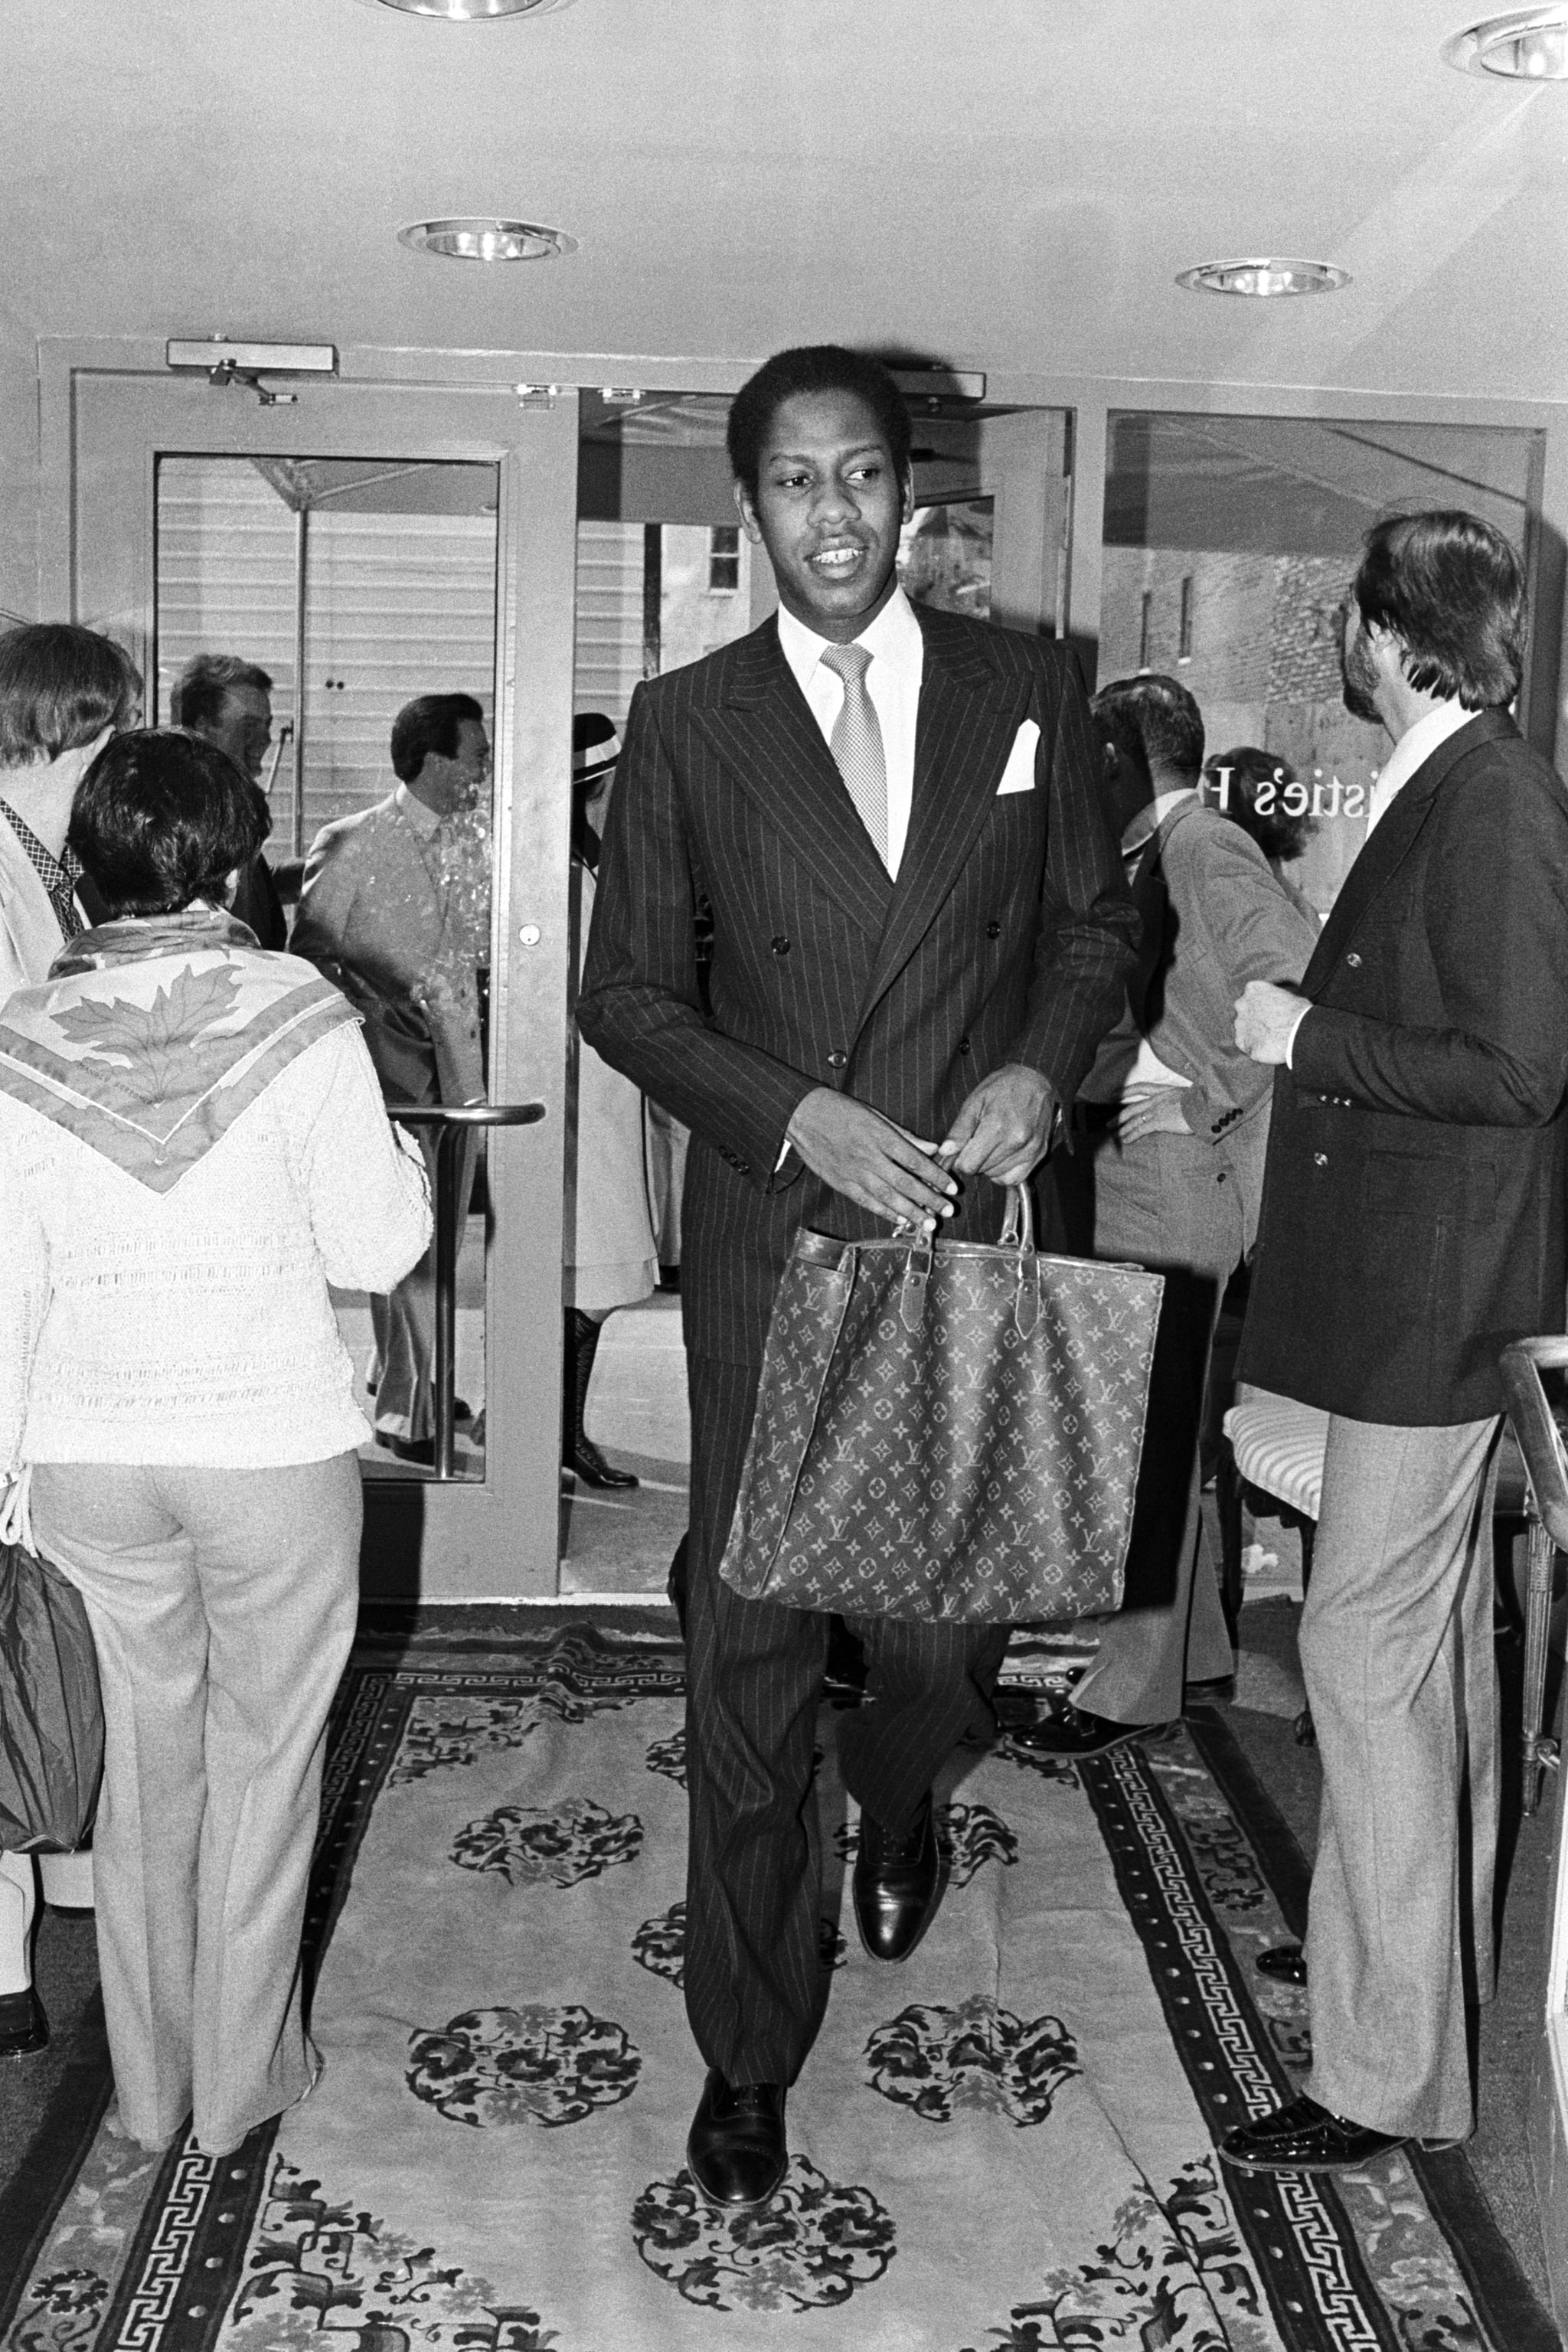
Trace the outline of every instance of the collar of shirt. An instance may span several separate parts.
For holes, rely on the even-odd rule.
[[[423,839],[432,838],[443,821],[440,816],[412,793],[405,783],[399,782],[394,795],[395,803],[403,817]]]
[[[1197,786],[1173,789],[1157,794],[1152,802],[1132,819],[1123,835],[1121,846],[1124,860],[1132,858],[1148,842],[1158,830],[1173,809],[1187,800],[1197,796]]]
[[[896,587],[885,606],[856,640],[873,656],[867,672],[867,686],[882,736],[888,790],[889,872],[896,877],[907,839],[911,807],[916,728],[923,665],[923,638],[916,614],[901,587]],[[828,745],[843,702],[843,683],[833,670],[823,667],[821,656],[834,646],[781,606],[777,617],[781,650]]]
[[[59,921],[63,937],[68,940],[85,928],[75,902],[75,889],[85,870],[68,845],[58,859],[11,806],[0,798],[0,814],[10,826],[42,884]]]
[[[1368,837],[1386,813],[1397,793],[1442,742],[1479,714],[1455,700],[1442,702],[1414,723],[1399,739],[1373,787],[1367,822]]]

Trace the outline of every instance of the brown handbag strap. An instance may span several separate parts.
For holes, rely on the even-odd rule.
[[[1035,1243],[1032,1197],[1026,1184],[1007,1187],[1007,1198],[998,1247],[1017,1251],[1017,1293],[1015,1315],[1020,1337],[1029,1337],[1042,1311],[1042,1280]],[[924,1235],[911,1244],[900,1298],[900,1315],[905,1329],[911,1334],[919,1328],[924,1314],[926,1296],[935,1249],[935,1235]]]

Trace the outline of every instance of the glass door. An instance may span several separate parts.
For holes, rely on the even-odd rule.
[[[502,392],[304,383],[288,404],[192,380],[81,373],[74,382],[70,513],[58,519],[76,614],[129,645],[149,682],[149,707],[167,724],[175,685],[195,655],[234,655],[268,677],[272,740],[261,764],[274,819],[268,856],[285,903],[298,896],[300,863],[321,827],[373,808],[394,791],[389,737],[396,712],[424,695],[466,695],[495,757],[472,811],[440,826],[443,887],[461,920],[484,1013],[484,1087],[491,1104],[543,1103],[541,1123],[491,1134],[459,1242],[457,1294],[457,1388],[465,1403],[450,1480],[405,1448],[367,1445],[366,1591],[432,1598],[506,1597],[556,1590],[563,1076],[559,1048],[567,998],[567,861],[576,448],[575,394],[533,403]],[[374,1418],[372,1301],[346,1296],[336,1302],[362,1401]]]

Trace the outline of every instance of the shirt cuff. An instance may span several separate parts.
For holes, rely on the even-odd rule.
[[[1293,1050],[1296,1038],[1303,1020],[1313,1006],[1309,1003],[1303,1004],[1300,1012],[1297,1016],[1287,1037],[1284,1060],[1286,1067],[1293,1067]]]

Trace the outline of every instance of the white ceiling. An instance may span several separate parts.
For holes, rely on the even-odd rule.
[[[1568,384],[1568,86],[1516,89],[1454,74],[1436,53],[1466,11],[1418,0],[585,0],[527,19],[458,26],[346,0],[0,0],[0,145],[5,336],[213,332],[363,343],[751,359],[784,341],[836,337],[1001,370],[1556,399]],[[487,270],[407,252],[395,231],[420,215],[499,212],[547,222],[581,241],[570,259]],[[1327,257],[1354,275],[1342,294],[1269,304],[1190,295],[1172,280],[1202,259],[1258,252]]]

